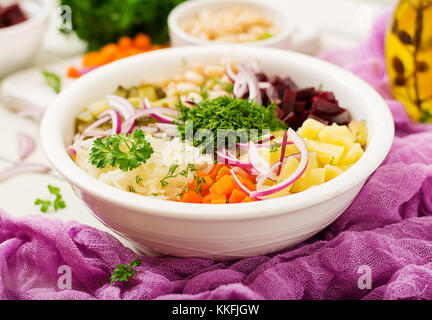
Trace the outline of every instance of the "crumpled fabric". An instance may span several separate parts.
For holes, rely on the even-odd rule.
[[[396,126],[396,137],[390,153],[384,162],[369,179],[351,206],[329,227],[318,235],[294,248],[273,255],[248,258],[229,262],[217,262],[206,259],[138,256],[109,234],[75,222],[64,222],[40,216],[15,218],[0,210],[0,299],[299,299],[432,299],[432,125],[412,123],[403,105],[392,98],[385,70],[384,57],[384,41],[385,29],[391,14],[390,10],[385,12],[377,19],[370,37],[363,45],[352,50],[326,52],[321,57],[355,73],[375,87],[387,101],[393,114]],[[142,262],[128,282],[113,284],[109,281],[116,264],[128,263],[139,257]],[[70,290],[59,284],[63,273],[58,271],[63,265],[71,269]]]

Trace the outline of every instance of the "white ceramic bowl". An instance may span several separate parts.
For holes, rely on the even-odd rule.
[[[326,62],[305,55],[277,49],[234,46],[196,46],[162,50],[125,59],[108,65],[86,75],[60,94],[57,100],[48,108],[41,125],[41,138],[43,147],[53,166],[71,183],[77,194],[100,221],[119,234],[135,243],[138,248],[145,248],[158,253],[177,256],[189,256],[228,259],[266,254],[300,243],[332,223],[352,202],[369,176],[383,161],[390,149],[394,134],[394,126],[391,113],[381,96],[366,83],[352,74]],[[238,60],[257,61],[262,70],[270,75],[290,76],[300,87],[324,85],[324,89],[334,91],[342,106],[347,108],[355,119],[367,120],[369,139],[366,152],[354,166],[331,181],[300,193],[280,198],[251,203],[219,205],[182,203],[160,200],[126,192],[107,185],[88,175],[73,162],[66,151],[74,136],[75,118],[84,107],[116,89],[118,85],[132,86],[144,80],[149,81],[170,76],[182,70],[184,63],[213,63],[226,56]]]
[[[274,21],[275,26],[280,30],[280,33],[268,39],[244,43],[248,45],[289,49],[291,45],[291,38],[294,28],[290,18],[282,11],[273,5],[265,1],[249,0],[191,0],[178,5],[170,14],[168,18],[168,23],[171,42],[171,46],[204,45],[215,44],[215,42],[197,38],[185,32],[181,27],[183,21],[190,19],[202,10],[205,9],[213,11],[228,9],[238,6],[253,9],[264,14]]]
[[[7,74],[26,66],[35,55],[39,47],[43,35],[48,23],[50,9],[46,0],[24,0],[19,2],[21,7],[28,17],[27,21],[5,28],[0,28],[0,79]]]

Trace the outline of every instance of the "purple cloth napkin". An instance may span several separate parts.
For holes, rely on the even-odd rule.
[[[38,216],[15,219],[0,210],[0,299],[394,299],[417,298],[432,299],[432,125],[415,124],[410,121],[402,104],[392,99],[386,76],[383,53],[385,29],[390,15],[388,10],[377,20],[370,38],[364,45],[353,50],[324,53],[322,57],[354,72],[374,86],[387,100],[395,118],[396,136],[391,152],[383,164],[370,178],[354,202],[339,219],[319,235],[293,249],[274,255],[249,258],[233,262],[218,262],[202,259],[163,258],[141,257],[142,265],[136,268],[137,272],[127,283],[109,285],[109,278],[116,264],[128,263],[138,256],[107,233],[73,222],[66,223]],[[72,271],[71,289],[65,289],[59,283],[62,272],[61,265]]]

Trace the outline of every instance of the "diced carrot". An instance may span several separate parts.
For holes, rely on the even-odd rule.
[[[223,176],[227,175],[230,175],[231,174],[230,172],[230,168],[227,166],[222,167],[220,170],[219,170],[217,174],[216,179],[218,182]]]
[[[247,198],[246,196],[242,202],[243,203],[249,202],[253,202],[257,200],[250,198],[248,195]]]
[[[225,204],[227,203],[227,199],[225,195],[217,194],[213,195],[212,198],[211,203],[214,204]]]
[[[215,183],[216,192],[220,194],[223,194],[229,197],[234,189],[235,185],[235,182],[232,176],[230,175],[224,175],[220,180]]]
[[[248,179],[244,177],[241,175],[237,175],[238,178],[243,185],[247,188],[252,191],[255,191],[256,189],[256,187],[254,183]]]
[[[209,174],[212,178],[216,178],[217,175],[221,168],[225,166],[225,164],[219,163],[215,165],[214,165]]]
[[[100,52],[107,60],[112,61],[114,60],[116,55],[119,51],[119,47],[115,44],[113,43],[109,43],[111,44],[108,44],[103,47],[102,48]]]
[[[229,203],[241,203],[247,196],[247,194],[241,190],[235,189],[234,189],[231,194],[230,198],[229,199]]]
[[[78,69],[72,66],[68,69],[67,76],[70,78],[79,78],[81,75],[79,71],[80,70],[76,70]]]
[[[202,203],[207,204],[211,204],[212,200],[212,196],[213,195],[209,194],[203,198]]]
[[[199,191],[199,192],[203,194],[203,195],[208,193],[210,188],[211,187],[212,187],[214,183],[213,179],[209,176],[208,175],[204,175],[197,178],[201,180],[199,181],[196,179],[191,183],[187,186],[192,190]]]
[[[139,49],[148,50],[151,48],[151,40],[149,36],[145,34],[141,33],[140,33],[136,35],[134,39],[134,46]]]
[[[122,36],[118,41],[118,45],[121,50],[125,50],[131,48],[133,45],[133,40],[128,36]]]
[[[82,62],[84,67],[99,66],[105,64],[106,58],[98,52],[90,52],[86,54],[85,54]]]
[[[181,200],[182,202],[195,203],[202,203],[203,197],[196,193],[192,191],[190,191],[185,193],[184,193]]]

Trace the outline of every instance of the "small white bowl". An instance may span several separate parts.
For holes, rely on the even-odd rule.
[[[386,104],[379,94],[365,82],[352,74],[333,65],[312,57],[288,51],[268,48],[256,48],[252,50],[246,46],[197,46],[167,49],[135,56],[102,67],[82,77],[60,94],[56,101],[48,108],[41,124],[41,139],[43,147],[51,163],[72,185],[77,194],[100,221],[119,234],[135,243],[138,248],[145,248],[161,254],[226,259],[267,254],[298,244],[331,224],[352,202],[367,179],[382,162],[390,150],[394,134],[393,118]],[[116,89],[119,85],[130,87],[143,81],[150,82],[174,75],[184,69],[184,63],[215,63],[227,57],[240,61],[257,61],[262,71],[270,75],[290,76],[301,87],[324,85],[324,90],[333,90],[341,105],[349,110],[354,120],[366,119],[368,130],[368,142],[366,151],[356,164],[333,180],[294,195],[258,202],[222,205],[182,203],[151,198],[118,189],[103,183],[84,172],[75,164],[66,151],[66,147],[71,144],[75,131],[75,118],[84,107]]]
[[[237,6],[255,10],[271,18],[280,32],[270,38],[257,41],[245,42],[240,44],[264,47],[272,47],[276,48],[289,49],[291,44],[290,39],[294,29],[290,19],[286,14],[276,7],[264,1],[244,0],[190,0],[178,5],[170,14],[168,18],[168,23],[171,42],[172,46],[200,45],[221,44],[221,42],[212,41],[200,39],[193,36],[184,31],[181,26],[182,22],[193,17],[204,9],[215,12],[214,11],[233,8]]]
[[[43,35],[48,23],[50,9],[46,0],[24,0],[19,2],[21,7],[28,17],[27,21],[5,28],[0,28],[0,78],[27,65],[37,52]]]

